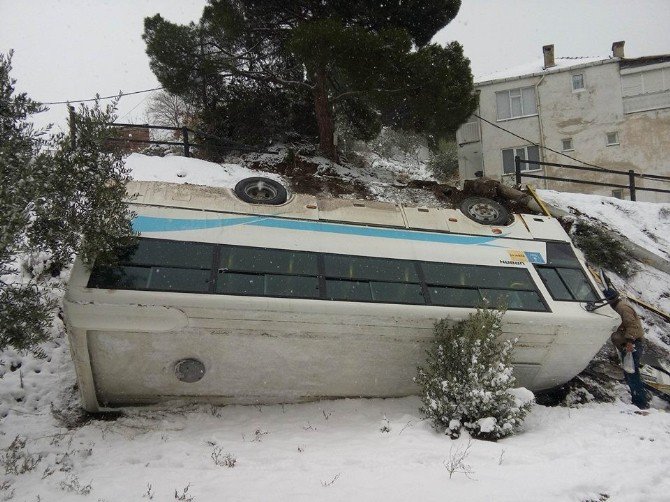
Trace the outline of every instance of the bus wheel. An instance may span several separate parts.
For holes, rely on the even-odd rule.
[[[460,209],[464,215],[478,223],[489,225],[505,225],[509,223],[511,219],[510,212],[500,204],[490,199],[481,197],[471,197],[466,199],[460,204]]]
[[[286,202],[288,196],[287,191],[279,182],[265,177],[252,177],[241,180],[237,183],[234,189],[235,194],[243,201],[254,204],[280,205]]]

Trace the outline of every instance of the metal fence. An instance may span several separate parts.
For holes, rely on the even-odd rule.
[[[642,179],[656,181],[670,181],[670,176],[665,176],[640,173],[633,170],[626,171],[592,167],[571,165],[537,161],[525,160],[516,155],[515,160],[515,178],[516,184],[521,185],[521,177],[591,185],[617,188],[628,189],[630,193],[630,200],[636,201],[636,191],[643,191],[659,193],[666,193],[670,194],[670,190],[650,187],[642,187],[637,184],[635,180]],[[618,175],[627,177],[627,184],[598,182],[574,178],[551,176],[540,174],[532,174],[521,170],[522,164],[529,165],[534,165],[539,167],[546,166],[576,170]]]

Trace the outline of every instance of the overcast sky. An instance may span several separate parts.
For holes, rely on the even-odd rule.
[[[184,23],[199,19],[205,0],[0,0],[0,53],[15,49],[13,77],[18,80],[18,89],[43,102],[92,98],[96,92],[103,96],[155,87],[159,85],[149,68],[144,43],[141,38],[144,17],[158,12],[171,21]],[[437,43],[459,40],[470,60],[475,76],[530,62],[541,57],[541,45],[554,43],[557,56],[609,56],[613,41],[626,40],[626,57],[670,53],[670,0],[464,0],[457,18],[434,38]],[[144,122],[144,107],[150,94],[123,97],[119,107],[119,116],[124,121]],[[65,105],[56,105],[37,122],[41,124],[49,121],[63,125],[66,112]]]

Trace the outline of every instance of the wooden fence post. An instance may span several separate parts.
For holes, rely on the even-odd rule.
[[[186,157],[190,157],[190,145],[189,141],[188,132],[189,131],[187,127],[182,127],[182,131],[184,150],[184,156]]]
[[[636,193],[635,178],[635,174],[634,170],[629,170],[628,172],[629,176],[629,180],[630,200],[632,201],[636,201]]]

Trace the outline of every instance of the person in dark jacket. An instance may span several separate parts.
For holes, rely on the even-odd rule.
[[[647,395],[639,372],[640,362],[643,350],[644,331],[640,320],[634,309],[626,302],[621,299],[617,291],[612,289],[608,289],[603,292],[606,299],[621,318],[622,322],[615,332],[610,337],[618,352],[622,361],[627,352],[632,352],[635,373],[624,372],[625,379],[630,389],[633,404],[642,409],[649,409]]]

